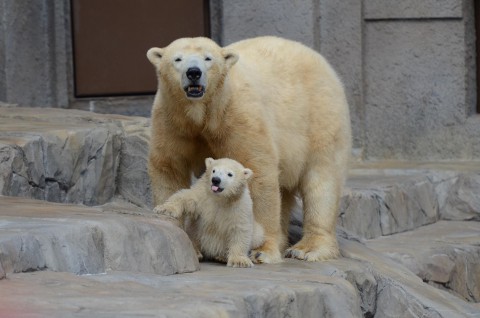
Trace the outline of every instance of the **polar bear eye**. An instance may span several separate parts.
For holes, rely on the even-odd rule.
[[[213,59],[211,57],[207,57],[206,56],[205,61],[210,61]]]
[[[177,62],[181,62],[183,60],[181,58],[177,58],[173,61]]]
[[[230,177],[233,177],[233,174],[231,173],[226,174]]]
[[[215,173],[215,169],[211,172]]]

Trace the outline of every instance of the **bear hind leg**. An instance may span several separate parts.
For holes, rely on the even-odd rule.
[[[300,187],[303,201],[304,214],[303,227],[303,236],[301,240],[293,246],[287,249],[285,255],[286,257],[299,259],[309,261],[320,261],[335,258],[339,256],[339,251],[336,236],[336,224],[339,204],[340,194],[343,184],[343,178],[337,174],[335,167],[330,167],[328,165],[312,168],[303,179]]]

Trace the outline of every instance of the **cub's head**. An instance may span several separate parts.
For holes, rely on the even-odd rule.
[[[148,50],[147,56],[151,63],[155,66],[159,82],[171,93],[176,94],[182,93],[187,98],[191,100],[198,100],[203,98],[205,94],[215,90],[218,85],[222,82],[231,66],[237,62],[239,56],[234,52],[230,51],[220,47],[214,42],[207,38],[197,37],[199,38],[183,38],[176,40],[164,48],[152,48]]]
[[[211,158],[205,159],[207,180],[211,191],[215,194],[230,197],[242,194],[247,185],[247,181],[253,174],[252,170],[246,168],[238,162],[234,160],[226,158],[215,160]]]

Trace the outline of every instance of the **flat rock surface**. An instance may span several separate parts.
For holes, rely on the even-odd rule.
[[[186,234],[172,223],[155,216],[149,211],[125,204],[112,204],[96,207],[89,207],[77,205],[58,204],[22,198],[0,196],[0,264],[7,276],[12,273],[46,270],[71,272],[77,274],[95,274],[104,273],[108,270],[137,271],[166,275],[198,270],[198,261],[192,245]]]
[[[471,302],[480,302],[480,222],[441,221],[436,223],[404,233],[381,237],[367,241],[367,246],[395,260],[407,267],[424,281],[454,292],[461,297]]]

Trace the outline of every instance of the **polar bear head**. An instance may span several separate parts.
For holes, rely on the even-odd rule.
[[[236,53],[220,47],[213,41],[207,38],[199,37],[197,38],[183,38],[176,40],[164,48],[159,48],[155,47],[148,50],[147,56],[150,61],[156,68],[159,84],[164,86],[170,93],[183,95],[190,100],[198,100],[202,98],[211,91],[214,91],[223,80],[231,66],[237,62],[238,56]]]
[[[247,186],[247,181],[253,174],[252,170],[246,168],[238,162],[234,160],[226,158],[215,160],[212,158],[205,159],[207,180],[210,190],[215,194],[229,197],[241,195],[245,190]]]

